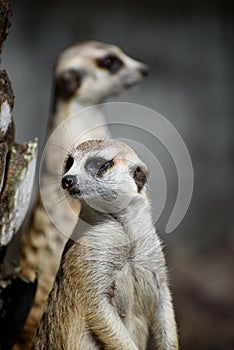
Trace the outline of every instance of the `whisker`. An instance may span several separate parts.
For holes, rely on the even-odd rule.
[[[55,173],[54,171],[52,174],[52,172],[47,170],[45,173],[45,175],[46,175],[50,178],[58,178],[63,176],[64,174],[62,170],[57,169]]]
[[[62,127],[65,133],[70,146],[74,144],[74,138],[72,134],[71,135],[71,130],[68,130],[64,124],[63,122]]]
[[[68,152],[67,148],[63,147],[61,144],[51,143],[50,142],[49,146],[54,146],[58,148],[62,151],[67,155],[69,155],[69,150]]]
[[[42,174],[41,176],[40,185],[44,187],[45,187],[49,184],[59,184],[63,176],[64,175],[56,175],[54,174],[49,177],[45,178],[44,179]]]
[[[65,200],[65,196],[62,196],[61,198],[56,201],[52,201],[54,202],[48,205],[47,206],[48,209],[53,209],[63,202]]]
[[[55,181],[55,180],[53,181],[48,181],[50,182],[46,184],[48,185],[43,186],[43,185],[42,183],[43,188],[48,188],[53,187],[55,191],[56,188],[61,188],[61,180],[59,181],[60,180]]]
[[[57,179],[58,180],[62,178],[64,174],[60,173],[62,174],[52,174],[50,177],[50,179],[56,180]]]

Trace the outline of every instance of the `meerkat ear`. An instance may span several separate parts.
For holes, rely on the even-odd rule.
[[[145,169],[142,168],[144,167],[138,166],[133,172],[133,178],[135,182],[138,189],[138,192],[142,192],[141,191],[145,184],[147,179],[146,174],[147,173]]]
[[[81,85],[81,81],[82,77],[80,72],[74,69],[70,69],[60,73],[60,75],[56,78],[55,85],[55,93],[56,97],[61,97],[64,99],[68,99],[74,95],[77,90]]]

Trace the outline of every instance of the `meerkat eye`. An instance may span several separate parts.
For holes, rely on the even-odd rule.
[[[98,66],[102,68],[104,68],[108,70],[112,73],[114,73],[118,71],[123,65],[123,64],[122,60],[117,57],[118,56],[113,55],[109,55],[103,58],[99,58],[97,61]]]
[[[112,160],[105,162],[99,169],[97,173],[98,176],[100,176],[104,173],[110,168],[114,165],[114,161]]]
[[[106,159],[100,158],[93,158],[88,160],[85,166],[88,172],[89,171],[92,175],[101,176],[105,172],[111,167],[114,165],[114,161],[113,160],[107,161]]]
[[[74,162],[74,160],[72,156],[70,155],[69,155],[65,162],[64,171],[65,173],[69,171],[72,166]]]

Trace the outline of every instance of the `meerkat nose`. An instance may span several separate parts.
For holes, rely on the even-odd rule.
[[[150,68],[146,65],[142,65],[140,68],[140,73],[141,71],[142,76],[147,76],[149,74]]]
[[[75,184],[76,180],[75,176],[71,175],[67,175],[63,177],[61,181],[61,185],[63,189],[70,189]]]

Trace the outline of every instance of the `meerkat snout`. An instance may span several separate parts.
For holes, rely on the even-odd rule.
[[[75,182],[76,184],[76,180],[75,176],[70,175],[66,175],[68,176],[65,176],[62,178],[61,185],[63,189],[69,189],[74,186]]]
[[[145,65],[147,64],[142,64],[141,68],[140,66],[140,71],[143,77],[144,76],[148,76],[150,70],[149,66]]]
[[[62,178],[61,183],[61,185],[63,189],[68,191],[69,195],[76,198],[78,197],[79,198],[81,194],[80,188],[78,182],[77,184],[77,180],[76,176],[70,175],[66,175]]]

